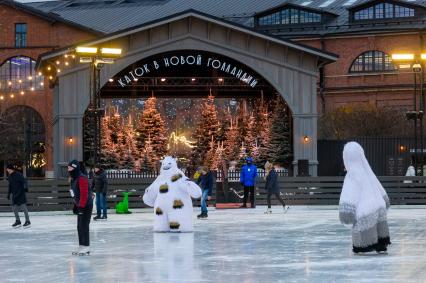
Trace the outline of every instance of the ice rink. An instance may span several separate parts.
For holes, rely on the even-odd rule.
[[[153,215],[150,210],[139,210],[130,215],[120,215],[110,214],[107,222],[91,222],[91,257],[73,257],[71,253],[77,244],[76,216],[64,213],[31,213],[32,228],[28,229],[13,229],[9,226],[15,221],[11,213],[0,214],[0,282],[194,282],[216,282],[220,283],[243,282],[402,282],[426,282],[426,207],[392,207],[388,215],[392,242],[388,255],[375,255],[354,256],[351,251],[350,230],[339,223],[337,207],[312,207],[292,207],[287,214],[282,214],[280,207],[274,207],[272,216],[263,214],[265,208],[210,211],[208,220],[195,220],[195,232],[190,234],[153,234],[152,229]]]

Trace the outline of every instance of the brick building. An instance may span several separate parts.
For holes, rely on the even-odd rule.
[[[20,119],[20,114],[25,113],[25,121],[6,122],[12,127],[16,126],[16,132],[3,130],[2,134],[18,134],[22,131],[21,141],[25,148],[26,162],[37,166],[35,158],[36,151],[44,151],[42,164],[46,163],[45,170],[52,170],[52,146],[51,142],[52,132],[52,91],[48,86],[49,80],[36,72],[35,67],[36,60],[40,54],[80,41],[89,39],[99,35],[99,32],[61,18],[13,1],[0,1],[0,104],[2,113],[9,113],[4,116],[6,120],[10,117],[15,120]],[[6,159],[15,159],[12,153]],[[11,111],[17,114],[12,116]],[[9,140],[11,144],[15,140]]]
[[[200,1],[196,2],[179,0],[95,0],[91,1],[75,0],[66,1],[43,1],[24,4],[18,4],[11,1],[2,1],[2,21],[2,29],[8,24],[8,29],[0,35],[9,41],[8,46],[14,46],[18,26],[12,26],[23,22],[22,17],[37,23],[37,35],[33,34],[28,24],[28,43],[32,42],[32,48],[0,48],[0,56],[3,61],[14,55],[26,55],[36,60],[37,54],[102,34],[111,34],[157,20],[191,9],[220,18],[233,24],[252,28],[257,31],[284,39],[288,39],[340,56],[335,63],[319,66],[318,87],[318,114],[348,104],[360,104],[403,109],[412,109],[413,75],[410,71],[400,71],[390,58],[390,54],[407,52],[420,54],[423,49],[423,33],[426,17],[424,1],[366,0],[292,0],[288,1],[278,0],[259,1],[251,0],[242,1],[238,0]],[[34,101],[26,96],[18,98],[44,115],[48,115],[51,104],[50,92],[45,84],[44,90],[38,91],[44,99]],[[14,102],[8,101],[3,103],[20,103]],[[45,31],[49,36],[45,37]]]

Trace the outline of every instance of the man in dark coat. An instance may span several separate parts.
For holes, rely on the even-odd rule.
[[[289,207],[285,205],[285,203],[283,199],[282,199],[280,195],[280,191],[278,183],[278,175],[276,171],[276,167],[278,167],[278,163],[273,165],[272,164],[268,162],[265,166],[265,170],[267,175],[266,177],[266,181],[265,188],[267,192],[267,202],[268,208],[265,214],[269,214],[272,213],[271,206],[271,196],[274,195],[280,202],[283,206],[284,210],[284,213],[286,213]]]
[[[94,169],[95,173],[93,177],[92,188],[92,189],[96,194],[96,200],[97,216],[93,218],[95,221],[100,220],[107,220],[107,203],[106,199],[108,187],[108,183],[106,174],[99,164],[97,164]],[[102,217],[101,215],[102,212]]]
[[[90,243],[89,234],[89,228],[93,206],[93,200],[91,188],[89,186],[88,179],[86,175],[82,174],[78,160],[72,160],[68,165],[68,171],[71,177],[71,188],[70,192],[77,210],[78,215],[77,218],[78,219],[77,226],[79,241],[79,247],[78,251],[72,253],[75,255],[89,255],[90,253],[89,249]]]
[[[29,217],[28,210],[26,205],[27,201],[26,196],[26,181],[23,175],[19,171],[15,170],[13,165],[9,164],[7,167],[8,179],[9,185],[7,197],[9,201],[12,195],[12,205],[13,211],[15,215],[16,220],[12,227],[15,228],[21,227],[21,223],[19,215],[19,211],[24,211],[26,221],[23,226],[25,228],[29,228],[31,225]]]
[[[201,206],[201,214],[196,217],[200,218],[208,218],[207,202],[211,197],[213,189],[214,182],[214,178],[212,172],[206,167],[202,167],[200,171],[201,174],[197,182],[201,188],[202,189]]]

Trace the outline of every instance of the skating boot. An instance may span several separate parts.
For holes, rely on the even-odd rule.
[[[284,214],[287,213],[287,212],[290,207],[286,205],[284,207],[283,206]]]
[[[80,246],[82,247],[78,254],[80,256],[88,256],[90,255],[89,246]]]
[[[23,228],[30,228],[31,226],[31,222],[30,221],[26,221],[23,226]]]
[[[269,208],[263,213],[266,214],[272,214],[272,212],[271,208]]]
[[[16,221],[12,226],[13,228],[17,228],[21,227],[21,222],[20,221]]]
[[[101,217],[100,220],[105,221],[107,220],[107,215],[106,217],[105,215]]]
[[[203,214],[204,215],[202,212],[201,214],[197,215],[198,220],[199,219],[203,218]]]
[[[95,221],[101,220],[101,216],[97,216],[92,219]]]
[[[80,251],[82,250],[82,246],[80,245],[76,250],[72,252],[72,255],[79,255]]]

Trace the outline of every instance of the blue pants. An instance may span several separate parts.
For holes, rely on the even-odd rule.
[[[206,201],[207,203],[208,194],[208,190],[204,190],[202,193],[201,202],[201,212],[205,214],[209,213],[208,212],[207,208],[207,204]]]
[[[107,216],[107,207],[106,194],[100,193],[96,193],[96,198],[97,216],[101,217],[101,213],[102,211],[103,216]]]

